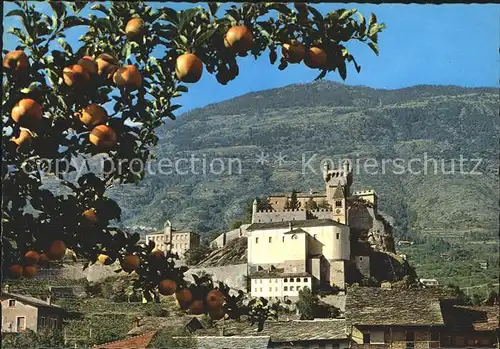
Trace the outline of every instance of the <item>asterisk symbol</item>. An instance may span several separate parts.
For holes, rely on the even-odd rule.
[[[287,157],[280,152],[276,155],[277,154],[274,154],[275,162],[279,163],[278,164],[278,166],[280,166],[284,165],[286,161],[285,162],[285,158]]]
[[[268,163],[269,161],[269,154],[267,153],[261,152],[261,154],[257,154],[257,160],[256,162],[261,165],[264,165]]]

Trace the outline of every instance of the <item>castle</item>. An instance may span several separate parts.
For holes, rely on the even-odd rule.
[[[177,253],[182,260],[185,256],[185,252],[192,248],[196,247],[200,245],[200,235],[197,233],[189,231],[178,231],[172,228],[171,221],[167,220],[164,225],[163,231],[146,234],[145,238],[146,242],[153,241],[156,248],[164,252],[168,250],[174,253]]]
[[[253,201],[252,223],[244,228],[248,241],[248,262],[252,296],[261,297],[297,297],[300,290],[305,287],[315,290],[335,286],[345,290],[346,274],[356,269],[363,277],[370,277],[370,259],[368,255],[354,255],[351,250],[351,226],[359,227],[366,218],[357,209],[360,205],[371,207],[376,215],[378,196],[373,190],[351,192],[353,176],[348,162],[344,162],[341,169],[330,169],[326,162],[323,168],[323,177],[325,188],[324,193],[296,193],[294,209],[288,209],[292,195],[276,195],[268,197],[268,210],[258,210],[257,200]]]

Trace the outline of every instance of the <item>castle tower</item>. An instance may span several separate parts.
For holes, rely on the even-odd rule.
[[[344,186],[338,185],[335,190],[332,196],[333,220],[334,220],[340,223],[347,224],[348,220],[347,213],[346,194],[345,196]]]
[[[257,204],[257,199],[254,199],[252,207],[252,219],[251,223],[255,223],[256,222],[256,218],[257,208],[258,202]]]
[[[172,225],[170,221],[168,219],[164,224],[164,230],[165,240],[166,246],[168,251],[171,251],[172,247],[172,243],[171,245],[172,239]]]

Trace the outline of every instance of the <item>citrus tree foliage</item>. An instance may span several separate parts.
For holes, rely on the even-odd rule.
[[[105,265],[118,260],[124,271],[137,273],[132,285],[148,300],[158,299],[158,291],[167,294],[188,287],[182,275],[187,269],[174,267],[175,254],[153,254],[154,243],[138,244],[139,235],[126,232],[114,226],[121,213],[119,205],[105,195],[107,188],[115,183],[136,183],[144,177],[144,169],[131,166],[131,159],[140,159],[144,164],[158,140],[154,130],[169,119],[175,120],[174,112],[180,107],[174,99],[189,91],[182,81],[195,82],[204,69],[225,85],[238,76],[238,56],[269,54],[270,63],[283,70],[290,64],[302,61],[317,72],[320,79],[333,70],[346,79],[348,62],[359,72],[361,68],[344,44],[355,39],[365,43],[378,55],[377,35],[383,28],[372,13],[368,21],[358,11],[341,9],[324,16],[313,7],[302,3],[287,5],[279,3],[244,4],[221,11],[215,3],[178,12],[161,4],[157,10],[142,1],[101,3],[51,1],[52,14],[38,13],[34,2],[14,1],[18,7],[5,15],[19,17],[20,26],[8,29],[19,40],[15,53],[4,52],[2,116],[3,126],[2,149],[2,180],[3,190],[2,217],[3,275],[14,277],[35,275],[37,263],[60,258],[66,247],[87,261],[85,267],[99,261]],[[91,171],[78,178],[70,177],[75,170],[70,159],[79,158],[85,161],[98,154],[105,154],[108,160],[103,173]],[[52,192],[42,187],[43,175],[56,175],[69,193]],[[85,31],[76,44],[68,43],[69,30],[76,27]],[[235,312],[239,299],[226,298],[227,312]],[[191,285],[192,296],[202,298],[206,288]],[[228,37],[233,26],[244,32],[244,38]],[[264,308],[254,312],[266,317]],[[181,58],[189,63],[181,66]]]

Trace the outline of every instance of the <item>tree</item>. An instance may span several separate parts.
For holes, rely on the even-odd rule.
[[[185,252],[185,260],[188,266],[189,265],[195,265],[202,261],[204,259],[210,254],[211,250],[206,244],[201,244],[201,245],[191,248]]]
[[[317,205],[318,209],[330,209],[332,208],[330,204],[324,199],[320,201]]]
[[[139,244],[139,234],[125,231],[118,226],[121,210],[118,204],[106,195],[107,189],[116,184],[138,183],[144,177],[151,151],[157,142],[156,128],[169,120],[175,120],[175,112],[180,106],[173,100],[189,91],[185,83],[196,83],[205,69],[222,84],[226,84],[238,75],[237,57],[251,54],[256,58],[268,52],[271,65],[278,61],[277,48],[283,48],[278,68],[283,71],[290,64],[302,61],[309,67],[319,71],[318,79],[335,70],[345,80],[347,73],[346,63],[352,62],[359,73],[360,67],[343,43],[356,40],[365,43],[378,55],[378,34],[384,27],[372,13],[368,21],[356,10],[338,10],[323,16],[312,6],[297,3],[293,9],[283,3],[261,3],[232,6],[221,15],[215,3],[178,12],[164,5],[156,9],[141,1],[87,4],[88,2],[48,2],[53,13],[38,12],[36,2],[16,1],[16,8],[5,15],[20,17],[21,27],[11,27],[8,32],[18,38],[16,50],[4,53],[2,116],[3,120],[2,161],[2,274],[11,277],[32,276],[36,270],[33,265],[39,261],[63,259],[67,247],[85,261],[84,268],[98,261],[105,264],[118,261],[123,271],[138,274],[130,283],[149,301],[158,300],[159,286],[162,282],[169,285],[167,293],[179,288],[195,288],[200,285],[188,285],[184,278],[186,267],[175,267],[176,254],[169,253],[165,256],[156,252],[154,242]],[[83,34],[77,44],[66,42],[69,29],[79,29]],[[42,186],[49,175],[57,178],[56,189],[50,190]],[[95,166],[96,157],[102,158],[101,169]],[[238,312],[236,307],[226,307],[227,313]],[[26,257],[31,250],[36,257]],[[89,13],[82,16],[84,7]]]
[[[312,320],[315,318],[337,318],[340,314],[340,310],[334,306],[325,303],[320,301],[317,295],[313,295],[309,288],[306,287],[299,291],[299,298],[296,303],[296,307],[301,315],[301,320]]]
[[[319,209],[317,203],[311,198],[306,202],[305,209],[311,211]]]
[[[286,209],[290,209],[295,210],[299,208],[300,206],[300,204],[297,199],[297,191],[294,189],[291,194],[291,196],[290,200],[287,201],[284,207]]]

